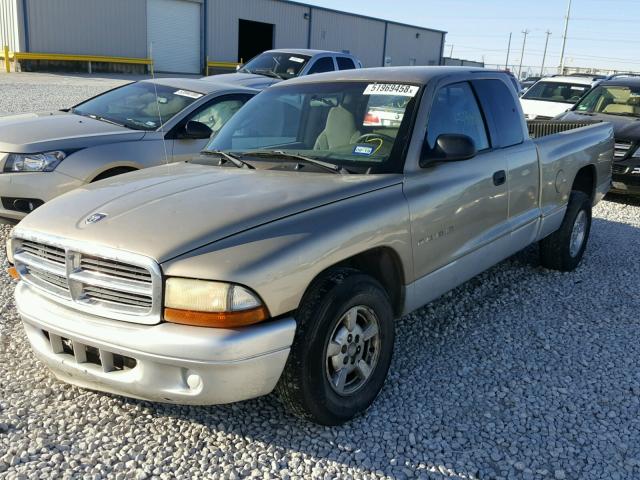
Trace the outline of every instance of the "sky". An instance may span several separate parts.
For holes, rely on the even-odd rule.
[[[445,57],[449,55],[453,47],[453,57],[474,60],[484,60],[487,65],[504,67],[506,61],[509,33],[513,33],[509,65],[517,70],[522,50],[523,30],[528,30],[523,62],[523,71],[538,72],[541,66],[547,31],[551,31],[545,65],[556,68],[559,64],[565,18],[568,0],[353,0],[310,0],[305,3],[446,31]],[[626,71],[640,71],[640,57],[637,53],[640,49],[640,0],[572,0],[571,12],[565,54],[565,65],[577,67],[593,67]]]

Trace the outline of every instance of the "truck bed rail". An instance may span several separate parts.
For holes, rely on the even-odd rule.
[[[530,120],[527,124],[530,138],[534,139],[550,135],[580,128],[603,122],[599,120],[571,121],[573,122],[566,121]]]

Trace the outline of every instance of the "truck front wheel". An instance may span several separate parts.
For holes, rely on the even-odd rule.
[[[586,248],[592,222],[591,200],[585,193],[578,191],[572,191],[563,222],[557,231],[540,241],[540,253],[541,263],[544,267],[561,271],[572,271],[578,266],[584,254]]]
[[[393,313],[389,298],[383,287],[373,278],[353,269],[343,268],[333,271],[316,281],[305,295],[296,315],[297,327],[295,339],[284,372],[275,390],[288,410],[299,416],[324,425],[337,425],[345,422],[367,409],[378,395],[384,383],[392,356],[394,339]]]

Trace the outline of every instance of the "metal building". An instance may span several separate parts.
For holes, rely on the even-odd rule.
[[[269,48],[310,48],[346,51],[359,57],[365,66],[398,65],[437,65],[441,63],[445,32],[322,8],[286,0],[0,0],[0,44],[10,46],[10,51],[76,55],[95,55],[115,57],[153,58],[156,71],[182,73],[198,73],[204,70],[207,62],[241,62]]]

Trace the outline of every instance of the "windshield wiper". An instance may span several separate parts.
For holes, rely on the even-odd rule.
[[[71,113],[90,118],[107,123],[125,128],[134,130],[138,130],[138,129],[129,124],[117,122],[113,120],[103,117],[99,115],[81,112],[80,112],[72,108]]]
[[[267,69],[254,69],[252,73],[279,79],[284,80],[285,78],[279,74],[271,70]]]
[[[249,155],[247,156],[270,157],[276,157],[299,160],[320,167],[333,173],[342,174],[347,174],[352,173],[343,167],[336,164],[297,154],[289,153],[279,150],[275,150],[271,151],[266,151],[246,152],[242,154],[242,156]]]
[[[255,167],[246,162],[242,160],[238,157],[220,150],[204,150],[199,153],[202,155],[216,155],[226,162],[230,162],[235,166],[239,168],[250,169],[255,169]]]

